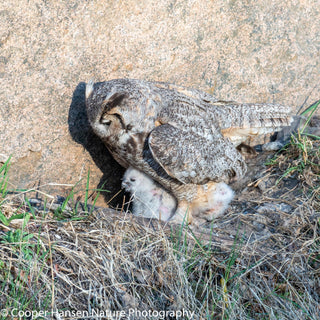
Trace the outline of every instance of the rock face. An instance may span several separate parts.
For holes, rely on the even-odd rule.
[[[138,1],[134,0],[122,1],[73,1],[7,0],[0,8],[0,76],[1,80],[0,101],[0,162],[12,154],[11,178],[12,188],[27,188],[40,185],[43,191],[61,193],[82,178],[84,184],[89,168],[91,188],[95,188],[105,182],[104,188],[111,191],[107,197],[113,196],[120,188],[120,177],[123,172],[88,126],[84,103],[85,82],[92,78],[98,81],[127,77],[171,82],[201,89],[221,98],[249,102],[278,102],[298,109],[309,96],[308,104],[319,98],[320,50],[320,11],[318,1],[274,0],[265,5],[265,1],[198,1],[190,0]]]

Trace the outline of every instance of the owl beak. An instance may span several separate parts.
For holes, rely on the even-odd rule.
[[[123,187],[121,188],[127,190],[125,191],[130,191],[130,183],[127,181],[122,181],[121,187]]]

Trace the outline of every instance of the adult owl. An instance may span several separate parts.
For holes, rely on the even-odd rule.
[[[174,219],[178,221],[186,219],[191,223],[192,213],[202,211],[211,220],[215,210],[208,210],[207,204],[211,202],[208,196],[214,192],[218,183],[241,178],[246,173],[246,164],[236,147],[252,136],[273,132],[291,123],[290,109],[278,104],[244,103],[221,101],[204,92],[161,82],[153,82],[131,79],[117,79],[94,84],[91,80],[86,87],[86,104],[88,119],[94,131],[102,140],[117,162],[125,168],[131,166],[147,174],[177,198],[178,204]]]

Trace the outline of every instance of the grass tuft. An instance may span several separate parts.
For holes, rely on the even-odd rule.
[[[316,135],[307,133],[307,127],[315,113],[319,109],[320,100],[319,100],[306,109],[300,116],[308,116],[304,124],[301,129],[299,129],[297,133],[291,136],[291,141],[270,160],[268,161],[267,165],[278,167],[282,172],[281,176],[277,179],[277,185],[283,178],[293,177],[297,177],[306,183],[310,189],[317,189],[320,181],[320,137]]]
[[[79,201],[77,184],[68,196],[53,203],[24,196],[18,201],[8,191],[8,176],[9,160],[0,170],[0,291],[0,308],[9,314],[0,313],[0,320],[8,319],[12,310],[46,312],[42,319],[67,318],[63,312],[84,312],[76,319],[97,318],[92,312],[125,312],[127,316],[131,310],[138,310],[130,319],[175,319],[171,316],[160,313],[144,317],[138,311],[176,312],[189,311],[181,319],[221,320],[234,319],[292,319],[315,320],[320,318],[319,299],[320,284],[319,173],[319,140],[309,135],[306,127],[291,139],[290,143],[271,160],[273,174],[268,173],[267,179],[276,179],[277,184],[270,180],[271,187],[262,193],[252,186],[241,191],[226,215],[209,224],[194,227],[169,225],[153,220],[134,217],[128,212],[119,212],[106,208],[94,208],[100,190],[89,190],[89,172],[87,178],[83,202]],[[319,104],[308,109],[312,115]],[[102,319],[122,319],[113,315]],[[31,319],[22,314],[21,319]]]

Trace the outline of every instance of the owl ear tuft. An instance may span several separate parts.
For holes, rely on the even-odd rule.
[[[93,79],[90,79],[88,83],[86,84],[86,88],[85,95],[86,99],[88,99],[92,93],[94,88],[94,83]]]
[[[116,93],[112,93],[108,96],[106,98],[104,101],[104,104],[106,107],[107,105],[109,110],[115,107],[120,104],[122,100],[126,97],[126,93],[124,92],[114,92]]]

